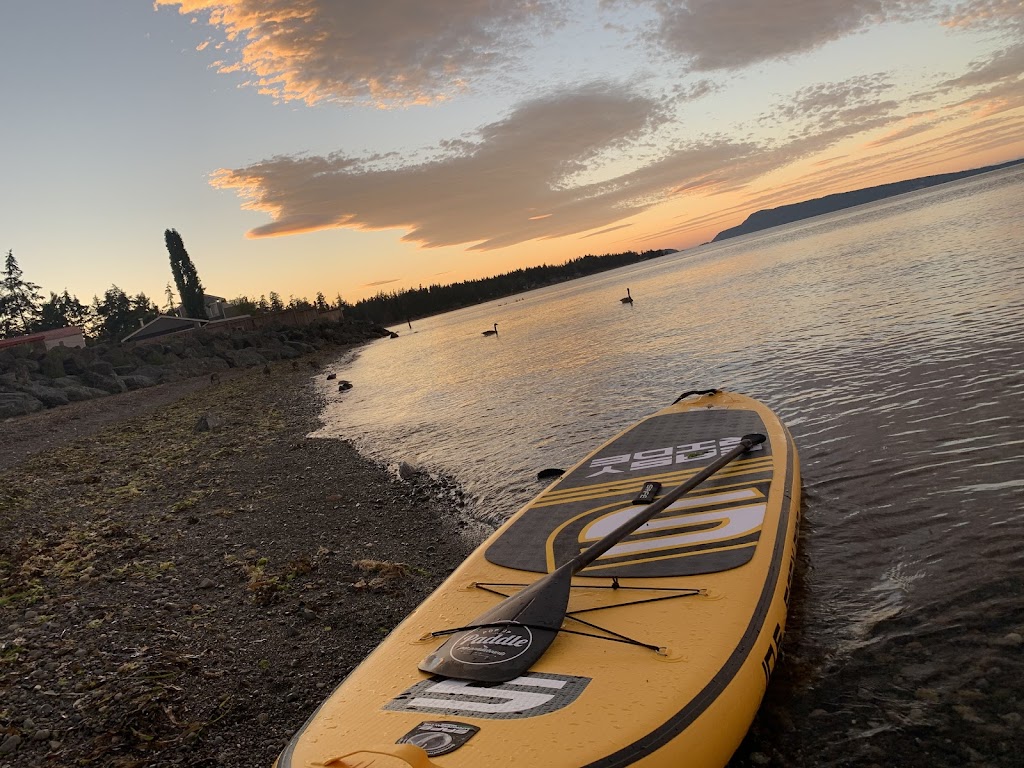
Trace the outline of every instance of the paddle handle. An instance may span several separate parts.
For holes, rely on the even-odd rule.
[[[591,564],[627,536],[656,515],[663,511],[685,494],[706,480],[735,459],[755,446],[768,440],[764,434],[752,433],[743,436],[737,445],[691,478],[673,489],[660,499],[651,504],[604,537],[593,544],[557,570],[565,569],[575,575]]]

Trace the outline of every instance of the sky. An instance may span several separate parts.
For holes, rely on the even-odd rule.
[[[0,104],[0,251],[12,250],[26,277],[47,292],[67,290],[86,302],[112,285],[162,301],[172,277],[163,231],[177,229],[208,293],[223,296],[342,297],[350,303],[378,293],[479,278],[590,254],[697,246],[760,209],[897,180],[978,167],[1024,157],[1024,2],[1017,0],[173,0],[4,0],[0,5]]]

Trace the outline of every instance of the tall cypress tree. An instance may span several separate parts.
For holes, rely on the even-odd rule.
[[[165,241],[170,257],[171,268],[186,317],[203,319],[206,315],[203,298],[204,290],[194,266],[185,248],[181,236],[173,229],[167,229],[165,233]]]

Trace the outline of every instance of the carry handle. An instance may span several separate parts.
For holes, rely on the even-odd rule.
[[[364,749],[356,750],[326,761],[323,765],[335,768],[368,768],[372,765],[383,768],[440,768],[436,764],[430,761],[426,752],[421,748],[411,744],[390,744]],[[395,759],[382,765],[377,759],[382,756]],[[395,761],[400,761],[402,765],[398,765]]]

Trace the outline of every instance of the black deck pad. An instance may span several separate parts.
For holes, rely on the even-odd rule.
[[[503,567],[548,573],[645,508],[632,502],[648,480],[662,483],[661,496],[734,447],[744,434],[766,431],[757,412],[737,409],[706,409],[663,414],[642,421],[571,472],[538,499],[485,551],[487,560]],[[760,536],[772,475],[771,447],[767,441],[730,464],[620,542],[580,574],[589,576],[658,577],[703,574],[736,568],[750,561]]]

